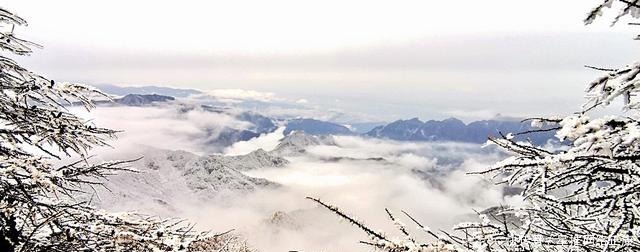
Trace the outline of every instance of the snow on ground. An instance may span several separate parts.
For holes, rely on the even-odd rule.
[[[184,152],[153,150],[143,162],[150,172],[142,176],[122,176],[112,182],[117,189],[113,201],[105,203],[157,213],[182,217],[199,224],[198,228],[219,231],[234,229],[246,236],[251,244],[262,251],[345,251],[369,251],[368,247],[360,245],[357,241],[365,238],[360,232],[305,198],[310,195],[337,205],[376,228],[393,231],[392,223],[387,221],[384,211],[385,207],[395,211],[405,210],[433,228],[448,228],[474,210],[504,202],[502,190],[479,178],[465,175],[465,171],[483,169],[504,155],[477,145],[450,143],[408,143],[348,136],[334,137],[317,137],[296,133],[280,141],[271,151],[259,149],[264,139],[255,141],[256,146],[245,146],[247,150],[257,149],[244,156],[219,155],[198,156]],[[224,197],[207,197],[221,193]],[[264,135],[260,138],[269,138],[273,136]]]

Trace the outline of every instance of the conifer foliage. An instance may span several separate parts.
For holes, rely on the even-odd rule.
[[[335,207],[315,199],[318,203],[361,228],[371,236],[371,242],[364,242],[385,251],[624,251],[640,251],[640,120],[640,63],[633,63],[619,69],[589,68],[606,72],[603,76],[588,84],[586,90],[586,101],[581,111],[567,117],[541,118],[528,119],[538,130],[519,133],[512,133],[489,139],[488,144],[496,145],[513,155],[487,169],[475,173],[487,175],[498,183],[522,188],[523,205],[494,207],[478,213],[480,221],[461,223],[454,227],[452,234],[443,231],[432,235],[436,240],[429,242],[418,242],[407,233],[402,225],[396,225],[404,236],[397,239],[391,239],[381,234],[367,231],[371,229],[340,211]],[[620,12],[614,19],[614,24],[627,15],[633,18],[640,18],[640,1],[605,0],[588,13],[584,22],[589,25],[607,8],[621,6]],[[567,145],[562,148],[545,148],[526,141],[514,141],[515,134],[534,134],[553,130],[557,137]],[[617,99],[624,103],[623,113],[596,118],[589,117],[592,111],[608,106]],[[397,222],[396,218],[389,214],[390,220]]]
[[[106,177],[119,171],[132,171],[127,167],[128,161],[91,162],[89,152],[92,147],[107,145],[106,139],[113,138],[116,131],[99,127],[70,113],[66,107],[72,104],[81,104],[88,110],[93,109],[92,98],[106,95],[88,86],[68,83],[59,83],[25,69],[8,56],[29,56],[38,45],[16,37],[13,31],[27,24],[25,20],[7,10],[0,8],[0,47],[2,51],[0,58],[0,251],[172,251],[187,250],[192,241],[198,240],[201,234],[192,232],[190,225],[183,225],[178,221],[161,219],[128,213],[114,214],[95,209],[86,202],[75,200],[76,196],[95,186],[100,186]],[[60,165],[74,156],[77,161]]]

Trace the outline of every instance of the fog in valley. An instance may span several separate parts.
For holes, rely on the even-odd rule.
[[[114,211],[132,211],[169,217],[178,217],[197,224],[198,229],[219,232],[234,230],[260,251],[339,251],[345,249],[352,251],[369,251],[356,241],[367,239],[366,235],[304,197],[317,197],[338,206],[373,227],[393,231],[393,223],[386,219],[385,208],[399,213],[402,209],[433,229],[448,229],[457,222],[474,218],[474,210],[481,211],[495,204],[517,204],[521,199],[479,175],[465,174],[487,168],[507,155],[493,146],[454,142],[420,142],[385,140],[356,135],[331,135],[315,136],[293,131],[284,136],[285,125],[281,125],[272,131],[246,141],[240,141],[227,145],[216,141],[226,129],[248,129],[255,125],[237,119],[237,115],[247,111],[235,110],[222,113],[203,110],[194,105],[175,103],[144,107],[114,106],[101,107],[83,115],[97,123],[122,130],[118,139],[110,142],[112,148],[98,149],[98,159],[130,159],[144,157],[130,165],[141,172],[133,175],[126,173],[111,178],[107,185],[111,191],[99,190],[93,204]],[[198,188],[193,187],[185,176],[194,176],[175,168],[170,156],[238,156],[249,155],[259,149],[271,156],[284,158],[288,163],[277,167],[254,167],[240,172],[249,177],[266,179],[276,185],[229,188],[214,188],[216,183],[231,183],[242,178],[232,177]],[[185,112],[185,107],[194,108]]]

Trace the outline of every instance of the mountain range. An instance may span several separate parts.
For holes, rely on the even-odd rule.
[[[308,118],[280,119],[271,118],[257,113],[247,111],[233,115],[237,120],[249,122],[253,126],[248,129],[241,130],[235,129],[225,129],[218,138],[212,140],[212,144],[217,144],[223,146],[228,146],[238,141],[246,141],[266,133],[274,132],[281,125],[285,126],[284,134],[288,135],[297,131],[312,135],[359,135],[369,137],[395,140],[400,141],[447,141],[471,143],[485,143],[488,137],[498,137],[502,134],[524,132],[534,130],[530,123],[511,119],[489,120],[474,121],[467,124],[456,118],[422,121],[417,118],[405,120],[398,120],[388,124],[374,127],[369,123],[357,124],[355,131],[344,125],[336,123]],[[150,106],[156,103],[161,103],[177,100],[171,94],[181,97],[201,93],[200,91],[188,89],[177,89],[151,86],[141,87],[121,87],[110,85],[103,86],[103,92],[118,94],[130,91],[140,91],[141,94],[127,94],[120,98],[114,99],[116,104],[127,106]],[[544,144],[551,139],[555,139],[553,131],[516,135],[514,139],[519,141],[526,140],[539,145]],[[200,108],[212,113],[231,113],[232,108],[202,104]],[[194,109],[194,107],[184,106],[184,110]],[[362,128],[373,128],[365,133]]]
[[[531,126],[531,123],[519,121],[511,121],[489,120],[476,121],[466,124],[460,120],[455,118],[451,118],[440,121],[432,120],[423,122],[417,118],[406,120],[398,120],[389,124],[376,127],[364,135],[371,137],[382,138],[403,141],[452,141],[457,142],[480,143],[486,142],[488,137],[500,137],[500,133],[504,134],[524,132],[538,129]],[[549,140],[554,138],[554,131],[517,135],[513,138],[517,141],[528,140],[535,144],[544,144]]]
[[[118,104],[130,106],[142,106],[149,105],[156,102],[167,102],[176,100],[171,96],[160,95],[156,94],[128,94],[120,98],[114,99],[114,102]]]
[[[109,84],[101,84],[99,85],[95,85],[95,87],[104,92],[108,94],[119,96],[124,96],[130,94],[154,94],[175,97],[189,97],[187,96],[202,94],[202,91],[197,90],[193,89],[181,89],[168,87],[154,86],[120,86]]]

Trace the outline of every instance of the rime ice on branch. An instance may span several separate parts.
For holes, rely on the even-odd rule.
[[[637,208],[640,198],[640,126],[638,122],[640,104],[636,97],[640,88],[640,64],[634,63],[619,69],[590,68],[605,71],[605,75],[588,84],[586,91],[586,101],[580,113],[562,118],[535,119],[532,123],[542,127],[553,128],[558,138],[568,143],[568,148],[561,151],[547,149],[524,142],[515,142],[506,137],[489,139],[489,143],[497,145],[514,155],[479,173],[491,175],[499,182],[523,188],[522,194],[527,204],[521,208],[504,207],[493,212],[494,216],[483,222],[458,225],[455,229],[464,232],[466,248],[514,251],[546,250],[551,251],[567,251],[571,249],[578,251],[627,251],[640,249],[638,228],[640,213]],[[627,14],[635,18],[639,17],[640,9],[636,1],[619,1],[607,0],[590,12],[585,20],[587,24],[592,23],[605,7],[611,7],[614,2],[620,2],[624,7],[615,19],[614,23]],[[622,99],[627,115],[614,115],[591,119],[587,114],[591,111],[608,105],[616,99]]]
[[[394,223],[396,227],[404,236],[400,238],[391,238],[383,233],[374,231],[362,222],[350,216],[334,206],[315,198],[307,197],[307,199],[311,200],[321,205],[363,231],[369,236],[370,241],[360,241],[360,243],[371,246],[382,251],[397,252],[452,252],[457,251],[450,239],[440,237],[434,233],[428,228],[424,226],[404,211],[403,213],[415,223],[423,233],[425,232],[434,237],[436,241],[432,242],[420,242],[411,237],[411,235],[404,224],[398,219],[387,209],[385,210],[390,220]]]
[[[0,8],[0,84],[0,248],[4,251],[168,251],[188,250],[191,242],[198,240],[201,234],[190,231],[192,227],[173,220],[166,220],[126,213],[122,214],[113,214],[92,208],[87,202],[75,201],[73,195],[82,193],[82,189],[100,185],[103,178],[120,171],[131,171],[127,167],[128,161],[118,161],[91,163],[88,151],[93,147],[106,145],[105,139],[114,137],[115,131],[98,127],[70,113],[64,106],[81,103],[87,110],[93,108],[91,101],[93,96],[105,96],[98,91],[83,85],[56,82],[25,69],[9,58],[6,54],[27,55],[32,53],[31,48],[39,45],[14,37],[14,28],[26,25],[26,21],[4,9]],[[52,160],[62,160],[63,156],[80,156],[78,161],[60,166],[54,166]]]
[[[439,239],[423,246],[435,245],[445,240],[455,245],[455,250],[486,251],[640,251],[640,127],[640,102],[637,97],[640,92],[640,63],[634,63],[618,69],[590,68],[607,72],[603,76],[588,84],[586,91],[586,101],[581,112],[562,118],[531,118],[532,126],[540,129],[523,133],[530,134],[546,131],[556,131],[556,136],[568,146],[562,150],[548,149],[525,142],[515,142],[512,133],[488,140],[488,144],[494,144],[511,153],[510,157],[477,174],[491,175],[497,183],[521,187],[525,205],[521,207],[496,207],[479,213],[480,222],[460,223],[454,227],[455,234],[441,232],[446,239]],[[620,5],[622,8],[614,23],[626,15],[636,18],[640,17],[640,1],[606,0],[589,12],[584,22],[588,25],[599,16],[604,8]],[[422,244],[416,242],[404,232],[405,237],[398,240],[373,235],[370,244],[384,251],[420,251]],[[589,112],[606,106],[620,98],[624,103],[624,114],[593,118],[588,116]],[[338,209],[313,199],[335,213],[346,218]],[[358,226],[364,226],[359,222],[351,222]]]

